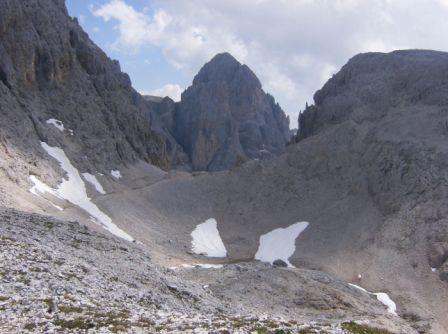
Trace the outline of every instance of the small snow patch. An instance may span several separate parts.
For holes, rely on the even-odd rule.
[[[181,268],[190,269],[198,268],[207,269],[218,269],[223,268],[223,265],[221,264],[182,264],[179,266],[169,267],[169,269],[174,270]]]
[[[370,294],[370,292],[369,292],[365,289],[357,285],[350,283],[348,283],[349,285],[355,288],[368,294]]]
[[[376,296],[377,300],[387,307],[387,311],[392,314],[396,316],[398,316],[396,312],[397,306],[396,308],[396,303],[391,299],[387,293],[380,292],[378,293],[372,293],[361,287],[357,285],[351,283],[347,283],[351,286],[370,295],[372,295]]]
[[[102,194],[106,194],[106,191],[105,193],[104,189],[95,176],[89,173],[83,173],[82,175],[86,181],[87,181],[94,186],[97,191],[98,192]]]
[[[217,227],[217,223],[215,219],[211,218],[205,222],[196,226],[195,230],[191,233],[192,241],[192,251],[197,254],[204,254],[209,257],[227,257],[227,251],[218,231]]]
[[[218,269],[223,268],[223,265],[221,264],[198,264],[195,266],[197,266],[204,269]]]
[[[307,227],[310,224],[306,222],[298,222],[286,228],[279,228],[261,236],[258,250],[255,256],[255,259],[260,261],[272,263],[278,259],[283,260],[289,267],[293,267],[289,260],[289,259],[294,253],[296,248],[295,246],[295,242],[297,238]]]
[[[47,125],[48,124],[50,124],[56,127],[59,131],[64,132],[65,129],[64,126],[63,122],[53,118],[46,120]]]
[[[55,204],[49,200],[41,196],[41,194],[49,193],[57,197],[59,197],[52,188],[47,185],[39,180],[36,176],[32,175],[28,178],[30,178],[34,185],[29,191],[33,194],[42,198],[47,201],[54,207],[60,211],[63,211],[63,208]]]
[[[396,304],[389,296],[387,293],[379,292],[381,293],[374,293],[378,300],[387,307],[387,311],[392,314],[396,316],[397,316],[396,309],[397,309]]]
[[[112,169],[111,174],[114,178],[118,179],[122,178],[121,172],[118,170],[113,170]]]
[[[122,230],[112,222],[111,218],[99,209],[91,200],[87,195],[85,184],[80,175],[77,169],[73,166],[63,150],[57,147],[51,147],[43,141],[40,146],[51,156],[58,161],[61,167],[67,174],[67,178],[63,178],[61,184],[55,189],[50,188],[33,176],[30,177],[31,181],[36,185],[29,190],[33,193],[37,194],[37,190],[44,193],[47,192],[65,200],[81,208],[91,215],[92,219],[113,234],[128,241],[133,241],[134,239],[128,234]]]

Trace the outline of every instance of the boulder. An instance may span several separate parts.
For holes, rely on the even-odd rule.
[[[273,264],[276,267],[288,267],[288,264],[284,261],[280,259],[278,259],[274,261]]]
[[[431,267],[436,268],[440,268],[443,264],[448,258],[448,243],[446,242],[435,242],[429,246],[428,255],[428,259],[431,266]]]

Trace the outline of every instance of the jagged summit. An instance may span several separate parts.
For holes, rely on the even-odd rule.
[[[214,171],[228,169],[249,159],[264,159],[271,158],[283,152],[289,139],[289,120],[274,99],[262,90],[260,82],[253,72],[245,65],[240,64],[235,58],[228,53],[217,54],[209,63],[205,64],[193,81],[192,85],[182,94],[182,99],[174,117],[174,126],[172,130],[174,136],[190,158],[193,170],[210,170]]]
[[[229,83],[235,80],[243,81],[261,88],[261,84],[256,76],[249,67],[238,62],[231,54],[226,52],[218,54],[202,67],[198,74],[195,77],[193,81],[193,86],[201,83],[218,82],[224,81]]]

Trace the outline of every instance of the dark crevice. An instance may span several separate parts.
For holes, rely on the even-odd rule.
[[[41,142],[45,142],[46,140],[39,129],[35,120],[33,116],[29,114],[28,113],[28,118],[29,118],[39,139]]]
[[[10,89],[11,89],[11,86],[9,82],[8,83],[8,78],[6,73],[0,66],[0,80],[4,85]]]
[[[43,53],[38,51],[37,53],[37,57],[35,69],[37,81],[41,84],[50,83],[53,77],[53,71],[54,65],[51,57],[47,52]]]

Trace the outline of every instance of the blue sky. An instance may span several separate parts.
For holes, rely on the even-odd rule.
[[[140,92],[179,98],[181,91],[188,87],[201,66],[219,52],[229,52],[241,62],[247,64],[259,78],[265,90],[273,95],[291,119],[291,127],[296,127],[298,114],[305,104],[313,102],[313,94],[354,55],[361,52],[389,52],[394,50],[415,48],[448,51],[448,0],[216,0],[66,0],[70,15],[78,17],[81,24],[93,40],[112,58],[119,60],[123,70],[129,74],[135,88]]]

